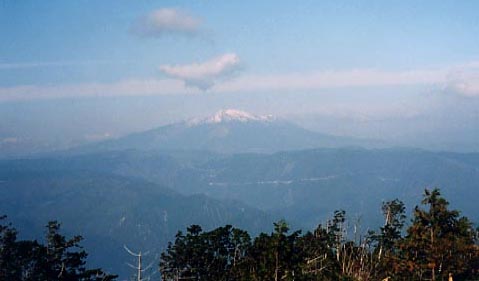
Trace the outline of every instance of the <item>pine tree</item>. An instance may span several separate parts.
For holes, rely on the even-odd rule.
[[[383,203],[382,210],[385,221],[384,225],[380,228],[379,233],[373,232],[369,232],[369,237],[373,243],[376,243],[374,252],[372,256],[374,265],[374,273],[376,277],[381,280],[393,276],[398,269],[398,256],[399,244],[402,240],[402,230],[406,219],[404,203],[397,199]]]
[[[169,244],[166,252],[162,253],[160,261],[160,270],[163,280],[179,280],[183,279],[206,280],[248,280],[248,265],[246,257],[248,251],[251,245],[250,238],[247,232],[239,229],[234,228],[230,225],[218,228],[209,232],[203,232],[200,226],[196,225],[188,226],[186,235],[179,231],[174,242]]]
[[[401,245],[400,259],[402,259],[401,266],[400,277],[411,280],[445,280],[451,274],[456,277],[465,277],[472,274],[471,260],[477,253],[475,246],[475,232],[470,221],[464,217],[460,217],[459,211],[447,209],[449,204],[441,195],[437,188],[431,191],[426,189],[424,193],[424,198],[421,203],[426,208],[415,207],[412,224],[407,231],[407,235]]]
[[[76,236],[71,239],[67,239],[59,233],[60,228],[60,224],[56,222],[49,222],[47,226],[46,245],[42,245],[36,241],[17,241],[17,232],[10,224],[4,225],[0,225],[0,280],[13,280],[26,281],[51,280],[74,281],[104,281],[115,280],[117,276],[106,274],[100,269],[87,269],[85,265],[87,254],[78,243],[83,239],[79,236]],[[5,217],[1,217],[0,219],[5,219]]]

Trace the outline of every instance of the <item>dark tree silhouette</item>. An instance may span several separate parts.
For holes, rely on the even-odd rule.
[[[17,232],[11,224],[0,224],[0,280],[51,280],[74,281],[86,281],[115,280],[117,276],[107,274],[100,269],[87,269],[85,265],[86,263],[87,253],[83,250],[79,244],[82,239],[82,236],[76,236],[69,240],[59,233],[60,223],[53,221],[47,224],[46,245],[42,245],[36,241],[17,241]],[[0,220],[5,220],[4,215]]]

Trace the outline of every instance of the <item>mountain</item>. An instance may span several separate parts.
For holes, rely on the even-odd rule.
[[[404,200],[410,210],[419,202],[424,188],[440,188],[453,205],[478,222],[477,208],[474,202],[464,199],[479,196],[477,185],[479,181],[479,153],[466,153],[432,152],[423,150],[399,148],[389,149],[335,148],[323,148],[298,151],[279,152],[272,154],[261,154],[253,153],[230,155],[223,155],[201,152],[179,154],[175,152],[170,154],[135,151],[109,152],[79,156],[65,159],[56,165],[75,168],[88,167],[98,170],[105,169],[112,173],[129,177],[137,177],[164,185],[184,194],[204,194],[219,199],[237,200],[256,208],[276,214],[275,217],[284,217],[292,222],[308,228],[327,218],[335,209],[344,209],[353,215],[373,216],[379,224],[381,202],[397,198]]]
[[[397,198],[405,201],[409,211],[419,202],[424,188],[440,188],[446,197],[450,199],[453,207],[463,210],[466,215],[479,222],[475,203],[467,199],[479,196],[477,185],[479,181],[479,153],[466,153],[432,152],[423,150],[398,148],[389,149],[333,148],[323,148],[267,154],[251,153],[228,155],[197,151],[169,152],[162,152],[131,150],[123,151],[110,151],[57,158],[10,161],[10,166],[19,165],[18,169],[28,167],[32,169],[70,170],[75,171],[81,170],[92,171],[151,182],[171,189],[185,195],[203,194],[219,200],[233,200],[241,202],[253,208],[258,208],[272,215],[275,219],[283,217],[298,227],[312,228],[318,223],[325,220],[335,209],[345,209],[352,215],[365,217],[368,221],[379,224],[382,220],[379,210],[383,201]]]
[[[119,138],[76,148],[70,151],[76,153],[96,152],[100,151],[133,149],[140,150],[155,150],[160,151],[181,150],[212,151],[222,153],[236,153],[253,152],[268,153],[280,151],[293,150],[321,147],[361,146],[368,147],[384,145],[377,141],[329,135],[310,131],[288,122],[271,116],[260,116],[237,110],[229,109],[220,111],[212,116],[205,118],[196,118],[186,121],[168,125],[147,131],[132,134]]]
[[[414,149],[376,149],[372,150],[356,148],[326,149],[328,148],[299,151],[282,152],[269,155],[251,154],[233,155],[212,159],[196,168],[204,171],[201,183],[195,186],[204,193],[216,198],[227,198],[241,201],[284,217],[290,221],[300,223],[309,229],[319,222],[326,220],[334,210],[343,209],[353,216],[362,217],[365,221],[381,223],[380,210],[382,202],[397,198],[405,202],[409,213],[420,200],[424,188],[440,188],[443,194],[450,200],[452,207],[461,210],[476,223],[479,223],[476,203],[469,198],[479,198],[479,153],[462,153],[433,152]]]
[[[399,198],[405,202],[409,213],[419,201],[424,188],[439,187],[454,208],[462,211],[475,222],[479,221],[476,203],[470,199],[479,197],[479,154],[439,152],[400,148],[372,149],[358,147],[375,147],[379,144],[372,141],[318,134],[271,116],[259,116],[236,110],[224,110],[206,118],[198,118],[111,140],[92,144],[61,153],[29,159],[6,160],[0,161],[0,214],[7,214],[24,234],[39,238],[47,221],[56,218],[63,223],[68,233],[85,235],[85,243],[93,263],[124,275],[130,271],[122,266],[129,257],[123,249],[124,243],[135,250],[151,249],[157,254],[177,231],[195,222],[209,228],[229,223],[253,232],[269,229],[273,220],[284,218],[295,228],[311,229],[331,216],[333,210],[344,209],[352,216],[368,223],[364,228],[379,226],[382,222],[380,208],[383,201]]]
[[[168,188],[136,178],[129,178],[91,170],[57,166],[53,160],[0,161],[0,214],[5,214],[20,231],[21,237],[31,239],[42,239],[45,225],[51,220],[61,221],[63,230],[69,235],[81,235],[85,237],[83,244],[90,255],[88,260],[93,267],[100,266],[111,272],[119,273],[125,280],[132,270],[124,265],[132,260],[123,248],[124,244],[135,250],[150,251],[150,255],[145,257],[148,262],[153,261],[157,264],[159,253],[174,236],[178,230],[182,230],[192,224],[199,224],[208,229],[229,224],[257,233],[269,228],[273,219],[263,212],[238,202],[212,199],[204,195],[182,195]]]

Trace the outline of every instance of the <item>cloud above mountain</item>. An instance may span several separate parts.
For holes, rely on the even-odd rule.
[[[479,97],[479,62],[467,64],[467,68],[462,68],[450,73],[448,81],[445,86],[445,91],[453,93],[453,94],[465,97]]]
[[[469,80],[459,81],[449,84],[446,89],[447,90],[451,91],[456,94],[465,97],[479,97],[479,80],[478,82],[479,77],[475,79],[477,80]]]
[[[222,92],[256,91],[260,90],[264,91],[307,90],[313,90],[333,88],[360,87],[397,86],[420,85],[434,85],[442,83],[446,80],[447,74],[447,69],[423,69],[403,71],[388,71],[372,69],[355,69],[351,70],[335,71],[336,70],[327,71],[303,72],[297,73],[288,73],[269,75],[246,75],[234,80],[222,84],[215,87],[215,91]]]
[[[18,100],[27,100],[53,98],[116,96],[182,95],[197,94],[207,90],[211,93],[271,93],[278,94],[290,92],[309,92],[313,96],[322,96],[325,89],[343,89],[349,91],[360,89],[388,87],[396,89],[400,87],[420,86],[423,91],[438,93],[438,97],[442,94],[461,97],[479,98],[479,62],[473,61],[469,63],[432,68],[422,68],[398,71],[375,69],[361,69],[279,73],[271,74],[259,74],[255,73],[234,75],[241,70],[242,62],[236,53],[227,53],[202,62],[172,65],[168,64],[161,65],[159,69],[168,77],[127,79],[110,82],[99,82],[53,85],[21,85],[0,87],[0,102]]]
[[[169,34],[178,34],[190,36],[199,33],[201,29],[202,20],[189,14],[185,11],[173,8],[163,8],[152,11],[148,14],[141,17],[134,23],[131,29],[133,33],[141,37],[154,38],[163,36]]]
[[[228,77],[233,73],[239,70],[240,64],[240,57],[234,53],[227,53],[204,62],[182,65],[161,65],[160,70],[165,74],[172,78],[182,80],[186,86],[207,90],[211,88],[215,83],[222,81]]]
[[[57,85],[27,85],[8,87],[0,87],[0,102],[11,101],[33,100],[63,98],[88,97],[134,96],[166,95],[175,94],[191,94],[199,92],[195,89],[185,88],[182,82],[174,79],[144,79],[140,80],[130,79],[115,82],[105,83],[88,83]]]

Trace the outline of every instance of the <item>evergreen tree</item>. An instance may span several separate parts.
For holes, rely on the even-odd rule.
[[[0,280],[12,280],[19,279],[22,273],[22,269],[19,263],[18,257],[17,236],[17,231],[9,224],[4,225],[0,223]],[[0,222],[6,219],[6,216],[0,216]]]
[[[301,231],[296,231],[287,236],[289,229],[287,223],[283,220],[274,223],[274,232],[269,235],[262,233],[256,238],[250,251],[250,257],[254,264],[253,269],[254,280],[296,280],[300,280],[299,277],[302,274],[301,263],[303,259],[301,255],[302,253],[297,243]]]
[[[115,280],[117,276],[105,274],[101,269],[87,269],[85,265],[87,256],[87,253],[80,247],[79,243],[82,239],[79,235],[71,239],[67,239],[59,233],[60,228],[60,224],[56,222],[49,222],[47,226],[46,245],[42,245],[36,241],[17,241],[17,232],[10,224],[4,225],[0,224],[0,280],[39,281],[51,281],[55,280],[70,281],[86,281]]]
[[[187,228],[187,234],[183,236],[182,232],[178,232],[174,244],[170,243],[167,248],[166,252],[162,253],[160,263],[160,270],[163,280],[177,280],[184,279],[207,280],[248,280],[247,275],[248,266],[246,256],[251,244],[249,234],[245,231],[234,228],[229,225],[221,227],[209,232],[203,232],[200,226],[193,225]]]
[[[459,211],[447,209],[449,204],[441,195],[437,188],[431,191],[426,189],[424,193],[424,198],[421,203],[426,208],[415,207],[412,224],[407,231],[407,235],[401,245],[400,257],[401,259],[401,269],[398,277],[409,280],[446,280],[451,273],[455,278],[464,278],[471,275],[474,269],[471,263],[474,256],[477,255],[477,249],[475,243],[475,232],[470,221],[464,217],[460,217]]]
[[[404,226],[406,217],[404,203],[397,199],[383,203],[382,210],[385,221],[384,225],[380,228],[379,233],[373,232],[369,232],[369,237],[373,243],[376,243],[373,255],[372,256],[372,261],[374,265],[374,273],[377,278],[381,280],[394,275],[398,268],[399,261],[398,256],[399,244],[402,240],[402,230]]]
[[[404,237],[402,229],[406,220],[404,204],[398,199],[384,203],[382,207],[385,223],[377,232],[370,232],[366,237],[360,236],[351,241],[347,236],[346,213],[341,210],[335,212],[333,218],[324,226],[319,225],[316,230],[301,236],[299,231],[289,233],[289,227],[284,220],[274,223],[274,230],[271,234],[261,233],[252,242],[247,232],[227,226],[218,228],[209,232],[203,232],[200,226],[194,225],[188,228],[186,236],[179,231],[173,244],[169,244],[167,251],[162,254],[160,264],[163,280],[180,280],[184,279],[207,280],[246,280],[267,281],[290,280],[303,281],[326,280],[381,280],[389,278],[393,280],[446,280],[451,273],[455,280],[477,277],[479,266],[479,252],[476,242],[477,235],[468,219],[460,216],[458,211],[448,210],[448,202],[440,194],[438,190],[426,190],[422,203],[424,208],[416,207],[411,225]]]
[[[338,264],[336,260],[336,256],[331,245],[333,245],[335,241],[331,241],[332,236],[328,232],[322,225],[318,225],[314,232],[308,232],[298,240],[298,247],[300,248],[303,257],[302,270],[305,280],[338,280]]]

